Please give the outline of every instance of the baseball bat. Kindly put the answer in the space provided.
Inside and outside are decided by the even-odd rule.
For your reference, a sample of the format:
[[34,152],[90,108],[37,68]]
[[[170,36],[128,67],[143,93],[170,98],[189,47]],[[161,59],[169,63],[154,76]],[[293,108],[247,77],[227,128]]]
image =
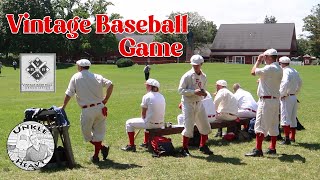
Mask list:
[[139,134],[141,130],[140,128],[135,135],[134,138],[135,141],[136,139],[136,138]]

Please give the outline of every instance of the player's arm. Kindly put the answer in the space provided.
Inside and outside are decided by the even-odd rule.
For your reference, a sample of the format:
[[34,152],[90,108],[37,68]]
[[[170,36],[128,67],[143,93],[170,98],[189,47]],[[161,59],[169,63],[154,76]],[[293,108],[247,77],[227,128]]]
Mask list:
[[63,109],[65,109],[72,96],[74,95],[76,91],[75,88],[75,80],[73,76],[70,81],[67,89],[65,93],[66,94],[64,100],[63,105],[60,107]]
[[[178,92],[180,95],[191,96],[195,95],[196,91],[192,89],[187,89],[187,86],[188,76],[184,76],[186,75],[182,76],[182,78],[181,78],[178,90]],[[198,91],[200,92],[200,88]]]
[[108,101],[113,91],[113,84],[109,84],[111,85],[107,88],[106,95],[103,101],[102,100],[103,104],[106,104]]
[[299,75],[299,73],[297,73],[297,77],[298,85],[296,92],[296,94],[299,93],[302,86],[302,81]]
[[102,101],[103,104],[106,104],[108,101],[113,91],[113,87],[114,87],[113,83],[109,80],[104,78],[102,78],[102,83],[104,88],[105,87],[107,88],[105,97]]
[[280,91],[279,89],[280,95],[281,98],[288,95],[287,92],[289,91],[287,91],[289,83],[289,79],[288,72],[286,71],[284,71],[280,86]]
[[141,112],[141,118],[143,119],[147,118],[146,117],[147,108],[142,107]]
[[258,68],[262,61],[264,57],[263,53],[262,55],[261,53],[258,57],[258,58],[255,64],[252,68],[251,73],[251,75],[255,76],[256,74],[256,69]]

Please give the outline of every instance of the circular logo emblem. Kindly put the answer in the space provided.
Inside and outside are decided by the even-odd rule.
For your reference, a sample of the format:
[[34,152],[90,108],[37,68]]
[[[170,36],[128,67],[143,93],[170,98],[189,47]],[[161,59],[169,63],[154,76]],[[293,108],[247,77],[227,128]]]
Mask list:
[[29,122],[24,122],[19,124],[13,129],[9,135],[7,142],[7,150],[9,157],[14,164],[18,167],[22,169],[31,171],[32,170],[36,170],[41,168],[45,166],[51,159],[53,155],[54,149],[54,141],[53,137],[51,133],[44,125],[37,122],[31,121],[27,121]]

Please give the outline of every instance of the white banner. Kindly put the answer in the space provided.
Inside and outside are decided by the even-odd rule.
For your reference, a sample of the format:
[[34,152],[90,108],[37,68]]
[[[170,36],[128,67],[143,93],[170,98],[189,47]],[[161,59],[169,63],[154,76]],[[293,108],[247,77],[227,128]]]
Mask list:
[[55,92],[55,81],[56,59],[56,54],[52,53],[21,53],[20,56],[20,92]]

